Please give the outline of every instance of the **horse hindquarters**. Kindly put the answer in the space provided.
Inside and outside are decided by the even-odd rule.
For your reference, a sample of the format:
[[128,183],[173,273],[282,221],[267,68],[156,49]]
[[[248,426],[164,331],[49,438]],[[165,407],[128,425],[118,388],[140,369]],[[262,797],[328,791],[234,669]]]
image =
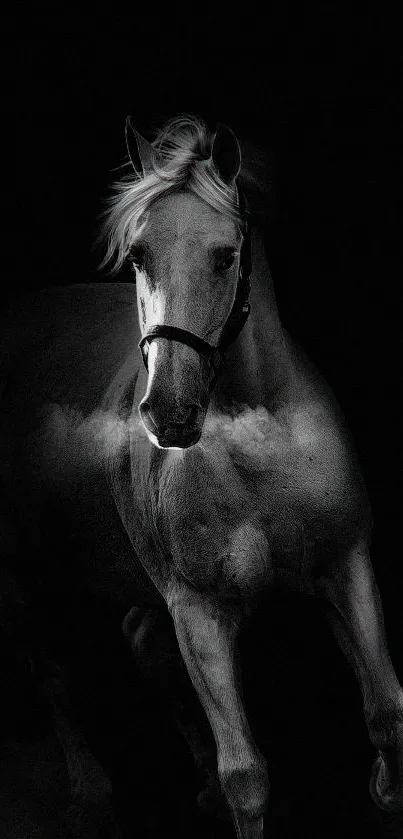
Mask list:
[[379,807],[392,812],[403,812],[403,691],[398,681],[389,655],[385,634],[381,601],[372,569],[367,544],[355,545],[337,566],[333,566],[318,585],[317,593],[326,597],[328,616],[335,635],[342,649],[355,671],[364,698],[364,714],[371,742],[380,753],[374,765],[370,788],[373,799]]

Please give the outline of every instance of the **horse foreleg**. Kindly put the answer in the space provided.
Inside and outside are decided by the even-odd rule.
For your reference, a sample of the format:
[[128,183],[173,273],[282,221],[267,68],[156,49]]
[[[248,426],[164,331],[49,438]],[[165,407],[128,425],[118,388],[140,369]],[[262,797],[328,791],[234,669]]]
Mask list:
[[191,679],[206,713],[216,741],[218,773],[222,789],[229,806],[239,839],[263,839],[263,818],[268,792],[268,780],[265,761],[255,745],[248,725],[238,684],[235,647],[238,630],[238,622],[233,614],[213,599],[189,589],[182,590],[170,596],[168,603],[173,618],[180,649]]
[[374,765],[370,788],[371,794],[377,806],[390,811],[403,812],[403,691],[398,681],[389,656],[385,634],[381,601],[372,569],[367,545],[358,545],[322,579],[320,587],[329,603],[328,613],[332,627],[342,649],[354,668],[362,691],[364,702],[364,713],[371,741],[380,753]]

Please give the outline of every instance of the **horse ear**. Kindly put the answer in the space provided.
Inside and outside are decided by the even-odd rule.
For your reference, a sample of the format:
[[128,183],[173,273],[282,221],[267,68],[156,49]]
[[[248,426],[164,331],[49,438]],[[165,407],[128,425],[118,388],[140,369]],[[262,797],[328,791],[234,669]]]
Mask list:
[[219,122],[216,132],[212,147],[211,158],[218,173],[223,181],[229,185],[234,183],[239,173],[241,166],[241,150],[237,139],[233,131]]
[[125,133],[127,149],[131,162],[136,173],[142,177],[144,177],[152,171],[152,166],[154,158],[154,151],[152,146],[134,127],[131,122],[130,115],[126,119]]

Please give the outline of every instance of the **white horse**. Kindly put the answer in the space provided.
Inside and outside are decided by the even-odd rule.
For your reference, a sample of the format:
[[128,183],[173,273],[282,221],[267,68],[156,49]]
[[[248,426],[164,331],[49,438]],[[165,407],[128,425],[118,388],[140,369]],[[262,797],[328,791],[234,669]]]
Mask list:
[[[374,801],[385,810],[403,811],[403,695],[387,651],[380,600],[370,564],[370,515],[363,483],[341,413],[322,379],[285,333],[278,315],[262,234],[247,209],[251,174],[242,171],[240,147],[233,132],[221,125],[213,135],[197,119],[179,119],[168,124],[151,145],[127,123],[127,140],[134,173],[120,184],[105,221],[106,260],[117,272],[128,258],[133,264],[136,285],[117,283],[76,286],[39,293],[6,313],[4,345],[6,364],[2,402],[2,480],[8,513],[34,544],[55,543],[49,509],[69,547],[76,585],[107,589],[113,598],[170,612],[181,654],[215,737],[219,780],[239,839],[261,839],[269,786],[265,760],[256,747],[247,722],[237,677],[236,646],[240,626],[256,603],[277,582],[325,600],[336,636],[355,671],[363,694],[365,718],[371,742],[378,751],[370,787]],[[9,556],[19,543],[15,536],[6,543]]]

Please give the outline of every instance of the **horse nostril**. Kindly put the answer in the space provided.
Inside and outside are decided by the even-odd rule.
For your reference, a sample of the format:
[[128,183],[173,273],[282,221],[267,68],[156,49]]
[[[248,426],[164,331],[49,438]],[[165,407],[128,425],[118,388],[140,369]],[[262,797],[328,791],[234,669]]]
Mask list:
[[156,433],[157,429],[157,424],[152,412],[151,407],[149,403],[145,401],[140,404],[139,408],[139,412],[142,420],[147,429],[153,433]]
[[187,424],[191,426],[196,425],[198,418],[199,413],[199,409],[197,405],[189,405],[188,408]]

